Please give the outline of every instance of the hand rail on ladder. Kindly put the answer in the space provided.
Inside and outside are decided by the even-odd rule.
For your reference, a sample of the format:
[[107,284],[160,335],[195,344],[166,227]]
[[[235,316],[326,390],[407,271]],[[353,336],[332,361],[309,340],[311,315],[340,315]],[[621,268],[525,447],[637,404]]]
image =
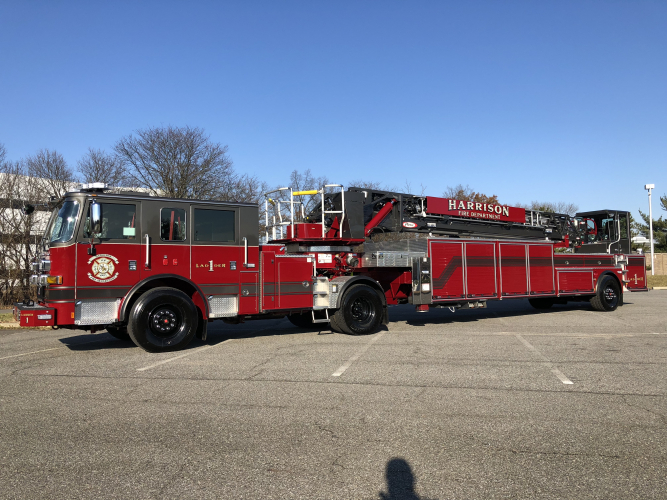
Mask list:
[[[300,208],[300,218],[303,222],[305,218],[305,205],[302,201],[293,199],[295,196],[312,195],[321,194],[322,220],[322,238],[326,238],[325,214],[340,214],[340,228],[339,235],[341,234],[345,213],[344,186],[341,184],[326,184],[319,189],[295,191],[290,187],[284,187],[264,193],[265,199],[265,236],[267,241],[269,241],[269,230],[271,230],[271,239],[275,240],[277,236],[276,228],[280,228],[280,240],[285,237],[283,228],[290,225],[292,237],[295,235],[295,205]],[[325,200],[326,188],[341,188],[341,210],[325,210]],[[289,189],[290,197],[289,201],[277,198],[273,199],[269,196],[278,192],[280,196]],[[282,209],[285,204],[289,204],[289,221],[283,220]],[[271,222],[269,216],[269,204],[276,208],[278,220],[276,220],[276,215],[273,215]]]

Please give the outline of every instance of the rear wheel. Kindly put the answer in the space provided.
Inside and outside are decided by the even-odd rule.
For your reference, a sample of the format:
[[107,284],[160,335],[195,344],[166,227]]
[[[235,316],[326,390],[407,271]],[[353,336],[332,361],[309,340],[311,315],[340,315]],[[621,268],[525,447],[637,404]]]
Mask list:
[[184,293],[176,289],[167,287],[160,287],[149,291],[143,294],[132,307],[128,328],[129,335],[135,344],[149,352],[162,352],[182,349],[191,341],[196,332],[198,323],[197,308],[189,297]]
[[614,277],[607,275],[600,280],[596,294],[590,300],[591,305],[595,310],[602,311],[615,311],[622,301],[622,296],[620,287],[617,281]]
[[358,335],[374,333],[378,328],[382,320],[382,301],[376,290],[366,285],[355,285],[346,291],[342,299],[340,309],[335,312],[333,316],[333,324],[335,328],[339,328],[343,333]]
[[107,333],[108,333],[115,338],[120,340],[127,341],[131,341],[131,339],[126,326],[122,326],[108,325],[106,328]]
[[543,310],[551,308],[554,304],[554,299],[550,298],[533,298],[528,300],[531,306],[539,310]]

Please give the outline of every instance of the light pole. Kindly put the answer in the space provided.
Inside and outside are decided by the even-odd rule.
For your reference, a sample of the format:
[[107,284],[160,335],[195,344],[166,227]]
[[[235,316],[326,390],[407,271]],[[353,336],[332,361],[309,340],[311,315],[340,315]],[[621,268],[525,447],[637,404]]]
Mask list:
[[651,190],[655,188],[655,184],[646,184],[644,188],[648,191],[649,205],[649,229],[650,237],[651,259],[651,275],[654,275],[654,244],[652,226],[652,211],[651,194]]

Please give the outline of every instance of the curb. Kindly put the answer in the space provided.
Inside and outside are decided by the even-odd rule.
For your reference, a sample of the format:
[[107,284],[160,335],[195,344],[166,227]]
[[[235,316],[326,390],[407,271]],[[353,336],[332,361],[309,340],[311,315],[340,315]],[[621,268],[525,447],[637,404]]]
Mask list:
[[655,286],[657,287],[652,287],[653,290],[667,290],[667,287],[663,286]]

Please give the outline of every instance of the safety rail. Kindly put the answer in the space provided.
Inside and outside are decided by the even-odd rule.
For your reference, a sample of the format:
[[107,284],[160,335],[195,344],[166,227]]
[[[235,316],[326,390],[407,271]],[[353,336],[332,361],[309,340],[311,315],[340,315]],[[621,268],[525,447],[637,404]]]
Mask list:
[[[264,193],[265,201],[265,235],[266,241],[277,239],[278,229],[280,234],[280,239],[285,238],[284,228],[288,225],[292,227],[291,233],[293,238],[295,234],[295,207],[296,209],[296,215],[300,217],[300,221],[304,221],[306,216],[305,211],[305,203],[301,200],[295,199],[295,196],[304,196],[321,194],[321,205],[322,219],[321,223],[322,229],[322,238],[326,238],[326,224],[325,215],[340,215],[339,227],[342,229],[343,222],[345,217],[345,209],[344,186],[341,184],[327,184],[318,189],[294,191],[291,187],[283,187]],[[330,194],[326,188],[341,188],[341,210],[326,210],[325,205],[325,195]],[[283,208],[289,205],[289,215],[283,216]],[[269,205],[275,208],[274,215],[269,216]],[[290,196],[289,200],[279,198],[288,192]],[[275,199],[269,196],[278,193]],[[269,238],[269,230],[271,233],[271,238]]]

